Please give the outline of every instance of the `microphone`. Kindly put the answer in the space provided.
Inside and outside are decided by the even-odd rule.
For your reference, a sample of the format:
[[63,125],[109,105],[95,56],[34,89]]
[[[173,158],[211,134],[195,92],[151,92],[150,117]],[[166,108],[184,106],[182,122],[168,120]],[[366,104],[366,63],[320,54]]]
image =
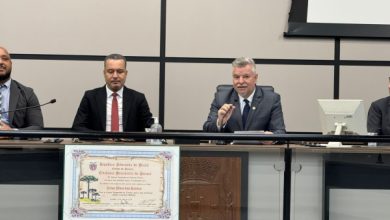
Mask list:
[[0,114],[2,114],[14,112],[18,111],[23,110],[34,108],[35,108],[43,106],[50,104],[52,104],[56,102],[56,99],[51,99],[50,101],[43,104],[31,106],[19,108],[12,110],[4,111],[0,112]]

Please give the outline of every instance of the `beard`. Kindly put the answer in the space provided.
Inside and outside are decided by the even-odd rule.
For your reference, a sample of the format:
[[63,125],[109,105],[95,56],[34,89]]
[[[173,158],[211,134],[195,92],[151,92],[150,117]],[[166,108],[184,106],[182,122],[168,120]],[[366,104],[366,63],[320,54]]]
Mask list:
[[7,71],[4,75],[0,75],[0,81],[4,81],[3,82],[9,79],[11,75],[11,70]]

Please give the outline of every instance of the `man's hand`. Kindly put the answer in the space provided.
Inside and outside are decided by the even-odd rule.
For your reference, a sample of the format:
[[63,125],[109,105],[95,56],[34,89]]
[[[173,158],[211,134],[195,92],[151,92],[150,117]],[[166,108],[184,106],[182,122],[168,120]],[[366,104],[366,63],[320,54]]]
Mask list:
[[0,120],[0,130],[13,130],[8,124]]
[[222,126],[225,125],[230,118],[235,108],[236,107],[232,104],[224,104],[218,111],[218,126]]
[[[11,130],[13,129],[6,123],[0,120],[0,131]],[[10,139],[10,137],[6,136],[2,136],[1,135],[0,140]]]
[[[271,145],[275,142],[273,141],[263,141],[262,143],[265,145]],[[264,134],[273,134],[273,132],[269,131],[265,131]]]

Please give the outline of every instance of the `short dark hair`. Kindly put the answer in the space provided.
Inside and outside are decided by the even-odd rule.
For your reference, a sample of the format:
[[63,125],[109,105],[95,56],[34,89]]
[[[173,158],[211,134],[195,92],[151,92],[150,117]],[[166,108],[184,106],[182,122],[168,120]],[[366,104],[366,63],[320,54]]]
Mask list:
[[123,55],[119,54],[111,54],[107,56],[106,56],[104,60],[104,67],[106,67],[106,63],[108,59],[109,61],[110,59],[115,60],[123,60],[125,64],[125,68],[126,68],[127,62],[126,58]]

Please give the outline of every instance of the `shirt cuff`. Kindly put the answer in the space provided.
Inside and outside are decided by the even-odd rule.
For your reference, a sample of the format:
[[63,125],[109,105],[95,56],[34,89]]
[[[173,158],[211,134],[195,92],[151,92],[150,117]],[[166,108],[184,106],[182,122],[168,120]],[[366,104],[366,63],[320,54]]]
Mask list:
[[221,126],[217,125],[219,124],[219,120],[218,118],[216,122],[216,126],[219,132],[220,131],[221,131],[222,128],[225,128],[226,124],[225,124]]

